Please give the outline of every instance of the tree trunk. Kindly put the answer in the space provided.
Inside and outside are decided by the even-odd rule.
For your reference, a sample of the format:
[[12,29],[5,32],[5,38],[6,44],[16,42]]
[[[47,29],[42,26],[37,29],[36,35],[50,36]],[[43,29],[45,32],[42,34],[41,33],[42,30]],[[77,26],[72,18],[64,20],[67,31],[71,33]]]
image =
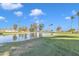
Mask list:
[[71,32],[73,33],[73,20],[72,18],[71,25],[71,29],[72,31]]

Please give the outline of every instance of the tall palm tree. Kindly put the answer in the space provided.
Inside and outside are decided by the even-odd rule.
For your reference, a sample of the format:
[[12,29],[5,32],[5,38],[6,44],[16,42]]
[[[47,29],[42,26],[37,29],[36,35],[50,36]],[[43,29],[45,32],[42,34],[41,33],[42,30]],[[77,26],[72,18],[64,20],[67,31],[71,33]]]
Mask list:
[[44,24],[39,24],[39,31],[42,31],[44,27]]
[[30,30],[29,28],[30,32],[34,32],[32,23],[30,26]]
[[79,30],[79,10],[76,14],[78,17],[78,32]]
[[50,30],[49,28],[50,32],[52,30],[51,27],[52,26],[54,25],[52,24],[50,24],[49,26]]
[[73,25],[73,19],[76,17],[72,16],[71,16],[67,19],[70,20],[71,20],[71,28],[70,29],[72,33]]
[[42,37],[43,31],[42,31],[44,27],[44,24],[40,23],[42,24],[39,24],[39,37]]
[[39,37],[39,21],[38,17],[34,17],[36,18],[34,19],[36,24],[35,25],[36,29],[37,37]]
[[14,30],[17,30],[17,26],[18,28],[17,24],[14,24],[13,27]]
[[71,29],[73,29],[73,24],[74,16],[72,16],[70,17],[71,21]]

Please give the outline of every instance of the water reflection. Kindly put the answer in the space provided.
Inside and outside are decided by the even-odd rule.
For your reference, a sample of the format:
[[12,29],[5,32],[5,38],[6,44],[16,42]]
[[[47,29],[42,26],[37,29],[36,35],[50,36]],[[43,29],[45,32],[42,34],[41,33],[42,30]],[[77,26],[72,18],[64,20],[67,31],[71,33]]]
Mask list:
[[15,42],[17,40],[17,36],[15,35],[13,35],[13,41]]
[[0,43],[13,42],[22,41],[26,40],[30,40],[31,38],[29,32],[28,34],[24,34],[14,35],[7,35],[3,36],[5,35],[0,35]]
[[19,41],[28,40],[30,39],[30,34],[20,34],[18,35],[13,35],[13,40]]
[[25,34],[25,40],[27,38],[27,34]]
[[18,37],[19,35],[19,39],[28,39],[27,34],[19,34]]
[[37,37],[37,33],[28,33],[26,34],[13,35],[7,35],[3,36],[5,35],[0,35],[0,43],[13,42],[21,41],[28,40],[32,39]]

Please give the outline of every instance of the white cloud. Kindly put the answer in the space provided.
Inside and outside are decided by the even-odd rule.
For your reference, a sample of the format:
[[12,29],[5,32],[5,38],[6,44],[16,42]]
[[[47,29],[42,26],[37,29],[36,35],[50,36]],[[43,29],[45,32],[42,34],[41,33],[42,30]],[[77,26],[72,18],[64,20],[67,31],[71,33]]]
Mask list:
[[72,10],[72,14],[75,15],[77,13],[76,10]]
[[3,19],[1,20],[5,20],[5,17],[1,16],[0,15],[0,20]]
[[65,17],[65,19],[70,19],[70,17]]
[[8,22],[6,19],[4,22]]
[[6,18],[2,16],[0,16],[0,22],[7,22]]
[[23,12],[21,11],[16,11],[13,13],[17,16],[23,16]]
[[40,9],[34,9],[32,10],[31,11],[30,16],[37,16],[44,15],[44,12]]
[[3,9],[8,10],[13,10],[23,7],[23,5],[19,3],[1,3],[0,5]]

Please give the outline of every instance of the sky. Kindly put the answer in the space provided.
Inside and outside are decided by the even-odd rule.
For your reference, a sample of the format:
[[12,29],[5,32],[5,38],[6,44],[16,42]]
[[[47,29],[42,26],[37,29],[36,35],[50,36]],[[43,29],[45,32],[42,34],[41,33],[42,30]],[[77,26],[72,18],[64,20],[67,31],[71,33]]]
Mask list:
[[[56,28],[59,26],[63,28],[61,29],[65,31],[71,28],[71,21],[69,17],[75,14],[77,10],[78,12],[79,8],[79,4],[75,3],[77,4],[69,3],[70,4],[66,3],[65,4],[63,3],[47,3],[49,4],[41,3],[15,3],[17,4],[10,3],[4,4],[6,3],[0,3],[0,28],[11,28],[13,24],[18,24],[20,26],[25,26],[29,28],[30,26],[30,24],[34,23],[39,21],[39,23],[43,23],[44,25],[44,29],[48,29],[49,25],[52,24],[53,24],[51,27],[51,29],[56,30]],[[77,31],[78,27],[78,18],[76,15],[75,18],[73,21],[73,29],[74,27]],[[38,20],[35,20],[36,19]]]

